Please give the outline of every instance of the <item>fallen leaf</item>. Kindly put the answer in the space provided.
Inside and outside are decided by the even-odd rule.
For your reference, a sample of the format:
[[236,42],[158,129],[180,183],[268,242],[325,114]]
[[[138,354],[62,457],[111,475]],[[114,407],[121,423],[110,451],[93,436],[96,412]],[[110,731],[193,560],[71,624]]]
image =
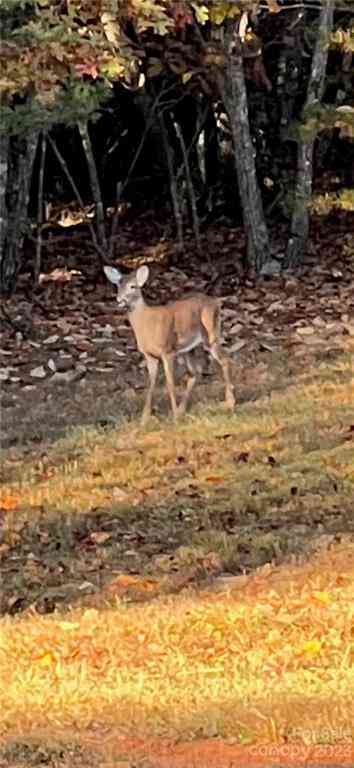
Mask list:
[[259,344],[261,350],[272,352],[276,351],[277,348],[274,346],[264,342],[261,342],[260,345]]
[[316,640],[311,640],[306,642],[305,642],[302,647],[302,652],[312,657],[318,655],[320,652],[322,647],[322,643],[320,641]]
[[136,592],[147,593],[155,592],[159,586],[159,582],[155,579],[148,579],[137,576],[133,576],[128,574],[121,574],[109,584],[108,589],[109,591],[121,594],[133,590]]
[[214,476],[209,476],[205,478],[205,480],[206,482],[214,484],[220,484],[224,482],[226,478],[222,477]]
[[243,330],[243,325],[240,323],[234,323],[236,324],[232,325],[230,329],[228,329],[228,334],[231,335],[236,335]]
[[1,497],[0,498],[0,507],[2,510],[9,511],[17,508],[19,504],[19,499],[14,496],[9,495],[5,495]]
[[235,353],[239,351],[246,345],[246,341],[244,340],[240,340],[236,342],[233,345],[227,349],[231,353]]
[[78,622],[62,621],[63,622],[59,622],[59,627],[64,631],[73,631],[80,628],[80,624]]
[[56,660],[54,654],[51,652],[47,652],[40,656],[35,659],[35,660],[40,666],[46,668],[50,667],[54,664]]
[[36,378],[44,378],[46,375],[46,371],[44,367],[45,366],[38,366],[30,371],[30,376]]
[[328,592],[322,591],[315,591],[313,597],[314,595],[315,600],[321,603],[326,605],[330,602],[331,598]]
[[100,545],[104,543],[111,538],[111,534],[107,532],[102,531],[98,531],[96,532],[92,532],[90,535],[90,539],[96,544]]
[[128,497],[129,494],[122,488],[118,488],[118,486],[115,486],[112,491],[112,495],[115,500],[118,501],[125,501]]

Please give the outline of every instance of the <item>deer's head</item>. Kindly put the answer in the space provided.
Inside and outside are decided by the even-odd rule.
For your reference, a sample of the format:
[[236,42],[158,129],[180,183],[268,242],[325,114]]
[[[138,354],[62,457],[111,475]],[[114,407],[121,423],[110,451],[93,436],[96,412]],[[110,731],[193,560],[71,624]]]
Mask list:
[[115,267],[104,266],[104,271],[106,276],[110,282],[117,286],[117,302],[119,307],[129,312],[134,311],[138,304],[143,302],[141,289],[147,281],[149,276],[149,270],[147,266],[141,266],[134,272],[125,276]]

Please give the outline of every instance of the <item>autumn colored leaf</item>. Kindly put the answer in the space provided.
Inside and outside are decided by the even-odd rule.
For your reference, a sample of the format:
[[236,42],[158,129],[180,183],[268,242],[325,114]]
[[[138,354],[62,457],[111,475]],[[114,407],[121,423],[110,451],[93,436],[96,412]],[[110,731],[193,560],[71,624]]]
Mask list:
[[313,595],[314,599],[319,603],[325,605],[329,604],[331,601],[331,597],[329,593],[324,591],[317,591],[313,593]]
[[226,481],[224,477],[214,476],[209,476],[205,478],[206,482],[213,484],[221,484]]
[[209,11],[208,7],[204,4],[200,5],[197,3],[192,3],[192,6],[194,10],[196,17],[197,22],[203,25],[208,21],[209,17]]
[[53,653],[49,651],[36,658],[36,662],[40,667],[44,668],[48,668],[52,667],[55,663],[56,659]]
[[4,495],[0,497],[0,509],[4,510],[5,511],[10,511],[17,508],[18,507],[20,502],[18,498],[14,496],[8,495]]
[[313,657],[317,656],[320,652],[322,648],[322,644],[320,641],[316,640],[311,640],[306,642],[305,642],[302,647],[302,652],[307,655],[311,657]]
[[88,75],[94,79],[96,79],[99,75],[97,64],[96,62],[87,62],[80,64],[75,64],[75,70],[76,74],[80,76],[84,75]]
[[277,1],[278,0],[266,0],[270,13],[279,13],[279,12],[281,9]]
[[128,574],[122,574],[111,582],[108,588],[110,591],[123,594],[132,590],[136,592],[147,593],[155,592],[159,585],[158,581],[154,579],[148,579],[137,576],[133,576]]

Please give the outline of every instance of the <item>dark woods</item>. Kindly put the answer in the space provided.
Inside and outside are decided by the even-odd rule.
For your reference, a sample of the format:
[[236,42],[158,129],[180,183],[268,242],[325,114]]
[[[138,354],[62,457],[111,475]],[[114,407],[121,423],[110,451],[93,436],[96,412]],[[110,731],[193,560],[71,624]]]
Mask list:
[[[353,4],[344,0],[237,2],[127,2],[21,2],[5,0],[1,9],[3,66],[0,148],[1,155],[0,204],[1,290],[4,295],[12,294],[21,268],[30,273],[35,284],[39,280],[47,234],[58,227],[85,227],[100,265],[118,254],[120,222],[150,211],[162,232],[176,239],[179,251],[183,252],[186,227],[192,229],[197,253],[208,226],[221,224],[232,227],[243,221],[247,244],[245,263],[257,273],[265,274],[300,264],[306,248],[311,214],[318,206],[322,214],[354,208]],[[274,247],[274,230],[283,237],[281,249]]]

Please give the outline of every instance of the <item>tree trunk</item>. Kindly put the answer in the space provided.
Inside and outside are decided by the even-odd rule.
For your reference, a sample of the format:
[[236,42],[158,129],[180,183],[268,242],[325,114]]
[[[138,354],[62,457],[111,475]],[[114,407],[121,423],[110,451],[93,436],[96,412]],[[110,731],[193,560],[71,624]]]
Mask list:
[[105,230],[104,213],[101,190],[95,158],[93,152],[91,141],[88,128],[88,123],[85,121],[79,123],[79,130],[87,162],[93,199],[95,204],[98,241],[99,246],[105,254],[107,252],[107,243]]
[[44,202],[43,198],[44,182],[44,176],[46,155],[47,143],[46,132],[42,131],[39,139],[40,155],[40,161],[38,179],[37,219],[37,236],[36,251],[34,263],[34,281],[35,285],[38,285],[41,267],[42,239],[42,233],[44,218]]
[[234,150],[234,154],[245,229],[247,240],[247,261],[249,266],[259,272],[265,262],[269,259],[270,249],[267,226],[265,220],[261,196],[256,173],[255,152],[251,137],[249,121],[247,95],[244,73],[241,43],[239,36],[235,29],[234,22],[227,22],[224,39],[225,65],[225,72],[219,76],[219,88],[224,105],[229,118]]
[[182,131],[178,123],[176,121],[175,126],[176,133],[180,143],[185,173],[186,185],[188,192],[190,205],[191,209],[193,230],[198,253],[202,253],[201,252],[200,224],[198,215],[196,197],[192,174],[189,158],[184,140]]
[[208,189],[213,188],[217,183],[219,172],[219,162],[220,164],[218,141],[217,124],[212,103],[208,109],[204,131],[204,155],[205,177],[205,182]]
[[5,135],[1,135],[0,138],[0,263],[2,263],[2,256],[4,249],[8,219],[8,215],[6,199],[7,180],[8,176],[9,142],[9,137]]
[[179,251],[182,252],[184,245],[183,209],[183,202],[177,176],[175,171],[173,149],[171,142],[169,142],[168,132],[166,127],[165,118],[162,111],[159,116],[162,137],[165,151],[166,161],[169,177],[171,198],[177,233],[177,242]]
[[[309,231],[309,207],[312,191],[314,145],[316,136],[304,140],[298,139],[297,160],[297,175],[295,187],[293,210],[286,259],[286,266],[291,268],[299,264],[302,259]],[[333,23],[333,16],[334,0],[323,0],[322,8],[320,14],[317,41],[313,56],[310,76],[308,85],[306,101],[304,109],[305,113],[310,107],[319,102],[323,96],[328,55],[328,41]]]
[[204,187],[198,156],[197,142],[200,132],[200,118],[197,100],[187,96],[177,105],[174,111],[174,122],[179,125],[180,129],[179,144],[177,148],[181,150],[180,157],[180,164],[185,167],[185,153],[182,145],[181,138],[188,157],[189,171],[194,189],[198,198]]
[[8,202],[7,216],[5,211],[6,221],[2,235],[3,247],[0,256],[0,292],[9,296],[15,288],[17,274],[21,264],[23,242],[28,222],[28,204],[33,165],[37,146],[38,132],[33,132],[24,137],[16,137],[10,141],[9,161],[6,190]]

